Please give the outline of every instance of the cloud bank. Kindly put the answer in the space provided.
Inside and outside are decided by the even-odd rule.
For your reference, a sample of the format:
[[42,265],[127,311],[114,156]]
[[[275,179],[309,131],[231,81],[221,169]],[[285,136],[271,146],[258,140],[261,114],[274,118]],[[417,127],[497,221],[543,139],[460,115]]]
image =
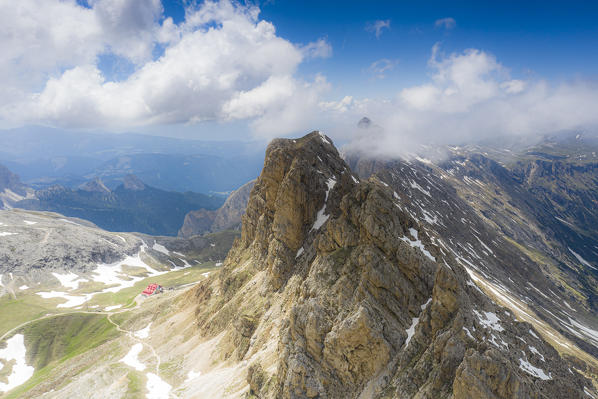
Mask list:
[[[452,144],[508,135],[527,136],[576,129],[595,129],[598,125],[598,87],[593,83],[577,81],[554,85],[538,79],[517,79],[490,53],[476,49],[444,54],[438,44],[432,48],[428,64],[428,79],[421,84],[396,89],[396,95],[386,98],[375,95],[359,98],[350,92],[330,99],[331,85],[322,73],[308,79],[299,77],[298,68],[310,59],[333,57],[332,45],[324,38],[308,43],[293,43],[279,36],[273,23],[259,19],[259,9],[253,6],[243,6],[228,0],[206,2],[186,9],[184,21],[177,24],[165,16],[160,0],[88,0],[88,8],[72,0],[0,0],[0,91],[0,120],[18,124],[41,124],[69,128],[97,128],[119,130],[148,126],[191,124],[207,121],[247,123],[256,138],[296,135],[322,128],[335,139],[350,143],[351,147],[377,154],[392,155],[415,150],[419,144]],[[132,72],[122,79],[107,76],[99,65],[105,57],[130,65]],[[383,77],[399,62],[383,58],[363,68],[379,78]],[[390,27],[390,20],[379,20],[368,27],[377,36]],[[376,129],[358,129],[355,124],[365,115],[375,123]],[[446,17],[435,24],[448,29],[456,24]],[[401,73],[399,67],[392,75]]]
[[[255,7],[238,5],[227,0],[216,2],[208,1],[198,6],[186,8],[185,22],[174,24],[171,18],[161,20],[163,12],[160,0],[91,0],[88,8],[71,1],[47,0],[43,2],[24,0],[17,2],[0,1],[0,29],[5,57],[0,60],[0,88],[11,94],[0,101],[0,115],[2,119],[48,124],[68,128],[124,128],[147,125],[189,123],[211,120],[251,119],[254,126],[262,134],[284,134],[298,127],[294,122],[317,106],[317,98],[328,86],[321,76],[310,82],[294,77],[298,65],[306,59],[331,56],[332,49],[325,39],[302,45],[296,45],[278,36],[272,23],[258,19],[259,10]],[[134,66],[134,72],[122,81],[109,81],[97,65],[101,55],[122,58]],[[161,57],[153,57],[154,52],[163,50]]]
[[[584,81],[569,82],[554,86],[543,80],[528,80],[512,79],[508,70],[492,54],[476,49],[469,49],[460,53],[444,54],[436,44],[428,63],[430,78],[428,82],[399,90],[394,98],[343,99],[338,102],[324,102],[321,106],[334,114],[336,122],[331,124],[332,137],[341,137],[349,141],[349,149],[385,156],[401,154],[419,150],[421,144],[453,144],[474,143],[484,139],[494,139],[502,137],[531,137],[571,130],[589,130],[598,128],[598,115],[595,111],[595,106],[598,102],[598,85]],[[355,124],[362,116],[367,116],[377,124],[374,129],[356,129]]]

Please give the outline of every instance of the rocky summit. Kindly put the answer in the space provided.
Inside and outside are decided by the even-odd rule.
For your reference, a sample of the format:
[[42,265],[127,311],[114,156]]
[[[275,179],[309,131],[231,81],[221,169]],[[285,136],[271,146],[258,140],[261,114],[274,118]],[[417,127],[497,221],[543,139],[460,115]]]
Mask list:
[[[199,337],[212,343],[212,351],[204,354],[214,364],[238,364],[246,370],[246,382],[230,386],[231,397],[245,391],[249,397],[274,398],[572,398],[596,395],[591,379],[596,359],[559,335],[579,356],[565,355],[544,338],[556,332],[548,327],[540,329],[526,321],[517,308],[542,320],[531,310],[536,306],[530,297],[525,304],[512,299],[510,307],[491,294],[491,284],[499,282],[451,246],[461,249],[458,233],[467,234],[464,227],[449,229],[445,222],[436,221],[456,235],[442,237],[410,209],[417,200],[397,191],[374,172],[368,179],[360,179],[340,156],[329,137],[318,131],[296,140],[274,140],[267,149],[264,168],[251,193],[243,223],[241,238],[234,244],[219,275],[198,285],[193,291]],[[449,204],[440,213],[456,214],[449,200],[460,200],[455,190],[443,191],[431,181],[427,184],[406,179],[401,182],[433,200]],[[476,236],[490,257],[492,253],[504,271],[514,266],[500,257],[502,242],[486,235],[481,227]],[[386,165],[382,168],[392,180],[393,172]]]

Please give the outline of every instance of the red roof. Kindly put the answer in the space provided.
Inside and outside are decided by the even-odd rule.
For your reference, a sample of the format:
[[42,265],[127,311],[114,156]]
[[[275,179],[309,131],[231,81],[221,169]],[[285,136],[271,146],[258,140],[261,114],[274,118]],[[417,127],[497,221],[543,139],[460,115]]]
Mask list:
[[153,284],[149,284],[147,288],[141,293],[147,295],[151,295],[154,293],[158,286],[158,284],[152,283]]

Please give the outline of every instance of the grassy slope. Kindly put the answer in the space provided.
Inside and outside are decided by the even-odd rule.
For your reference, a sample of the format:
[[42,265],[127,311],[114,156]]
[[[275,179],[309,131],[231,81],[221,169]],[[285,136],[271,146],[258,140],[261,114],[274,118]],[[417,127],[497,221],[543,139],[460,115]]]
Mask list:
[[26,326],[16,332],[25,335],[25,344],[27,348],[27,363],[35,367],[35,373],[27,382],[11,391],[5,397],[6,399],[19,397],[49,377],[59,365],[98,346],[115,338],[120,334],[116,329],[107,319],[106,315],[82,314],[67,314],[45,319]]
[[[178,286],[200,280],[203,273],[216,269],[213,262],[206,262],[201,265],[185,269],[174,271],[161,275],[143,279],[132,287],[126,288],[116,293],[104,293],[95,295],[88,303],[84,304],[82,310],[93,310],[92,306],[98,305],[98,310],[106,307],[120,304],[124,306],[132,305],[136,296],[150,283],[157,283],[166,287]],[[57,305],[65,301],[59,298],[53,299],[43,299],[31,289],[13,299],[7,296],[0,298],[0,335],[25,322],[36,319],[50,313],[65,313],[77,311],[71,308],[56,308]],[[80,293],[93,291],[84,289],[68,293],[74,295]]]

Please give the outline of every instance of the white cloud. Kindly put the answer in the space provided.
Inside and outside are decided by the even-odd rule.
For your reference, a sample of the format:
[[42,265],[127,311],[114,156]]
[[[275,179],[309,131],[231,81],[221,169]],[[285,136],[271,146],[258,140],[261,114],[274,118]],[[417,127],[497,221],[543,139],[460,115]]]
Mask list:
[[[579,82],[554,85],[541,81],[512,79],[508,70],[489,53],[473,49],[447,55],[442,54],[435,45],[429,62],[430,80],[426,83],[405,88],[399,91],[394,99],[354,99],[343,107],[343,113],[330,111],[341,107],[340,103],[329,102],[320,104],[332,117],[330,131],[333,138],[341,137],[350,142],[350,148],[359,151],[392,156],[418,150],[421,144],[456,144],[476,142],[481,139],[515,136],[535,136],[567,130],[597,128],[598,116],[593,107],[598,101],[598,87],[588,82]],[[368,117],[379,127],[374,130],[356,129],[355,124],[363,115]]]
[[386,78],[386,73],[394,69],[394,68],[398,61],[394,61],[384,58],[373,62],[369,67],[368,70],[375,78],[382,79]]
[[[319,94],[329,85],[320,77],[309,83],[295,78],[297,66],[307,58],[330,56],[332,48],[324,38],[301,47],[279,37],[271,23],[258,19],[259,11],[256,7],[244,7],[225,0],[218,2],[209,1],[187,9],[185,21],[177,26],[170,18],[158,23],[163,8],[159,0],[94,0],[90,9],[79,6],[73,1],[61,2],[49,0],[43,3],[55,19],[46,19],[34,10],[33,1],[23,0],[24,8],[37,19],[26,25],[12,28],[25,31],[31,26],[46,25],[44,29],[60,37],[47,42],[56,44],[48,54],[40,57],[48,65],[38,66],[39,57],[24,50],[17,50],[11,59],[30,56],[32,60],[24,59],[33,69],[37,64],[40,77],[38,89],[16,85],[12,87],[20,96],[0,104],[0,117],[65,127],[95,127],[118,128],[159,124],[193,123],[206,120],[254,119],[253,125],[259,134],[274,134],[274,124],[290,129],[310,128],[296,113],[317,107]],[[104,52],[126,57],[137,66],[135,71],[123,81],[109,81],[97,67],[97,56]],[[151,53],[158,42],[165,46],[164,54],[156,60],[151,60]],[[71,45],[65,43],[70,36],[81,40]],[[25,44],[16,40],[10,48],[20,48]],[[10,69],[12,65],[0,62],[3,68]],[[15,13],[14,7],[3,6]],[[2,85],[11,86],[4,79]]]
[[440,28],[438,27],[443,28],[448,30],[452,29],[456,27],[456,23],[455,19],[451,17],[448,17],[446,18],[439,19],[435,21],[435,27]]
[[311,42],[301,48],[305,58],[328,58],[332,56],[332,46],[328,43],[326,39],[321,38],[314,42]]
[[383,32],[384,29],[390,29],[390,20],[377,20],[372,23],[368,23],[366,26],[366,30],[370,32],[374,32],[377,39],[378,38],[379,38]]

